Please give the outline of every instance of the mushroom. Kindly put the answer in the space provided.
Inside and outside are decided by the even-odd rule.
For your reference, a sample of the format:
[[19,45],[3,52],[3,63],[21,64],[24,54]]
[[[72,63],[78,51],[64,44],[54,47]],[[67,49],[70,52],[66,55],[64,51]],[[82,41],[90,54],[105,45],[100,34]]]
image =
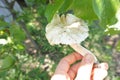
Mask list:
[[79,53],[83,56],[87,54],[88,53],[92,54],[94,56],[95,60],[96,63],[97,61],[97,59],[94,54],[79,44],[83,41],[88,37],[88,32],[89,30],[87,24],[82,20],[75,16],[71,14],[67,14],[66,17],[64,14],[60,16],[57,14],[56,13],[50,23],[46,26],[46,37],[48,41],[51,45],[62,44],[70,45],[75,51]]

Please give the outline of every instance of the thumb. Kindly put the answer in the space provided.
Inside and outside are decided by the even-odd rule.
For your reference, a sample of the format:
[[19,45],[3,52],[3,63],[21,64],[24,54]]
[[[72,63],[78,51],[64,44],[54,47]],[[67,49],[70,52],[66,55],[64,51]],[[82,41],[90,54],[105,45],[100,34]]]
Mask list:
[[77,75],[75,79],[76,80],[90,80],[92,69],[94,63],[94,59],[93,55],[89,54],[88,54],[84,56],[82,62],[81,60],[80,66],[78,70]]

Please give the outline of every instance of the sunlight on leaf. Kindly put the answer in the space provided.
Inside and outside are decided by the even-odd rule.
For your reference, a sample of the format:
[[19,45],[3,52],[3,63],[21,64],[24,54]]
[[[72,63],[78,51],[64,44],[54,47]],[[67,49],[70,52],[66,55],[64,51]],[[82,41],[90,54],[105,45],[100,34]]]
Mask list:
[[113,28],[117,30],[120,30],[120,9],[118,9],[116,13],[116,17],[118,21],[114,24],[107,27],[109,28]]
[[0,44],[4,45],[8,43],[9,42],[5,39],[0,39]]
[[4,31],[2,30],[0,30],[0,35],[3,35],[4,33]]
[[93,4],[93,7],[94,11],[100,20],[101,24],[105,29],[106,27],[106,25],[110,25],[115,23],[116,21],[115,15],[116,11],[119,7],[120,3],[119,0],[92,0]]
[[92,0],[93,6],[93,8],[95,12],[99,19],[101,19],[101,15],[103,10],[103,7],[102,2],[99,2],[103,0]]
[[107,27],[105,31],[105,33],[107,33],[109,35],[120,34],[120,8],[119,8],[116,13],[116,17],[117,21],[115,24],[111,25],[107,25]]

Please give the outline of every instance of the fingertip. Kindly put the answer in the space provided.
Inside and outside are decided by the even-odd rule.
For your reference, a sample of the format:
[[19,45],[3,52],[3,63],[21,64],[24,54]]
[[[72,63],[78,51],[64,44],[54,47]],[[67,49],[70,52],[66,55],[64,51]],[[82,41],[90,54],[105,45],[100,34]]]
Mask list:
[[105,70],[108,70],[109,68],[109,67],[108,63],[104,63],[106,62],[102,63],[104,67]]
[[80,67],[78,69],[77,75],[75,79],[76,80],[80,80],[78,79],[85,80],[89,80],[91,76],[91,73],[94,62],[94,59],[93,55],[89,54],[86,54],[83,58],[80,64]]
[[98,67],[99,68],[103,69],[108,70],[109,66],[108,67],[108,63],[104,62],[104,63],[99,64]]
[[95,70],[94,68],[93,80],[102,80],[106,77],[108,73],[107,70],[103,69],[96,68]]
[[109,67],[107,63],[105,61],[104,63],[96,64],[94,68],[93,72],[92,76],[93,74],[93,80],[102,80],[107,76],[108,72],[107,71]]

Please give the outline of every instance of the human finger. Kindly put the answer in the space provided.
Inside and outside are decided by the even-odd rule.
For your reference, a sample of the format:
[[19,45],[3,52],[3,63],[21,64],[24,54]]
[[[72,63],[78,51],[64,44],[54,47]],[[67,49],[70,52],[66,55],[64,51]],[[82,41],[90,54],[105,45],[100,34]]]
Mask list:
[[81,62],[80,66],[78,70],[77,75],[75,79],[76,80],[90,80],[92,69],[94,62],[94,56],[90,54],[86,54],[83,58],[83,60]]
[[98,65],[98,67],[93,69],[93,73],[92,76],[93,80],[102,80],[107,76],[108,72],[107,73],[108,68],[108,64],[106,63],[102,63]]
[[68,72],[69,69],[71,65],[72,64],[77,61],[81,59],[83,57],[81,55],[75,52],[71,54],[70,54],[62,59],[61,60],[58,65],[56,69],[55,73],[63,73],[66,72],[64,73]]
[[68,72],[68,74],[70,78],[70,80],[74,80],[75,77],[77,73],[77,71],[80,65],[80,61],[79,63],[77,63],[71,66]]
[[102,68],[106,70],[108,70],[109,67],[107,63],[104,62],[99,64],[94,64],[93,68]]
[[[77,61],[81,59],[82,59],[83,56],[75,52],[67,56],[62,59],[61,60],[58,65],[54,74],[55,75],[51,78],[53,79],[53,77],[56,77],[57,75],[58,78],[62,78],[63,75],[65,79],[66,76],[67,80],[69,77],[67,74],[68,71],[71,65],[72,64]],[[64,80],[64,79],[60,79],[63,80]],[[56,80],[58,80],[57,78]],[[58,75],[59,75],[59,76],[58,77]],[[55,80],[56,79],[54,79],[54,80]]]

